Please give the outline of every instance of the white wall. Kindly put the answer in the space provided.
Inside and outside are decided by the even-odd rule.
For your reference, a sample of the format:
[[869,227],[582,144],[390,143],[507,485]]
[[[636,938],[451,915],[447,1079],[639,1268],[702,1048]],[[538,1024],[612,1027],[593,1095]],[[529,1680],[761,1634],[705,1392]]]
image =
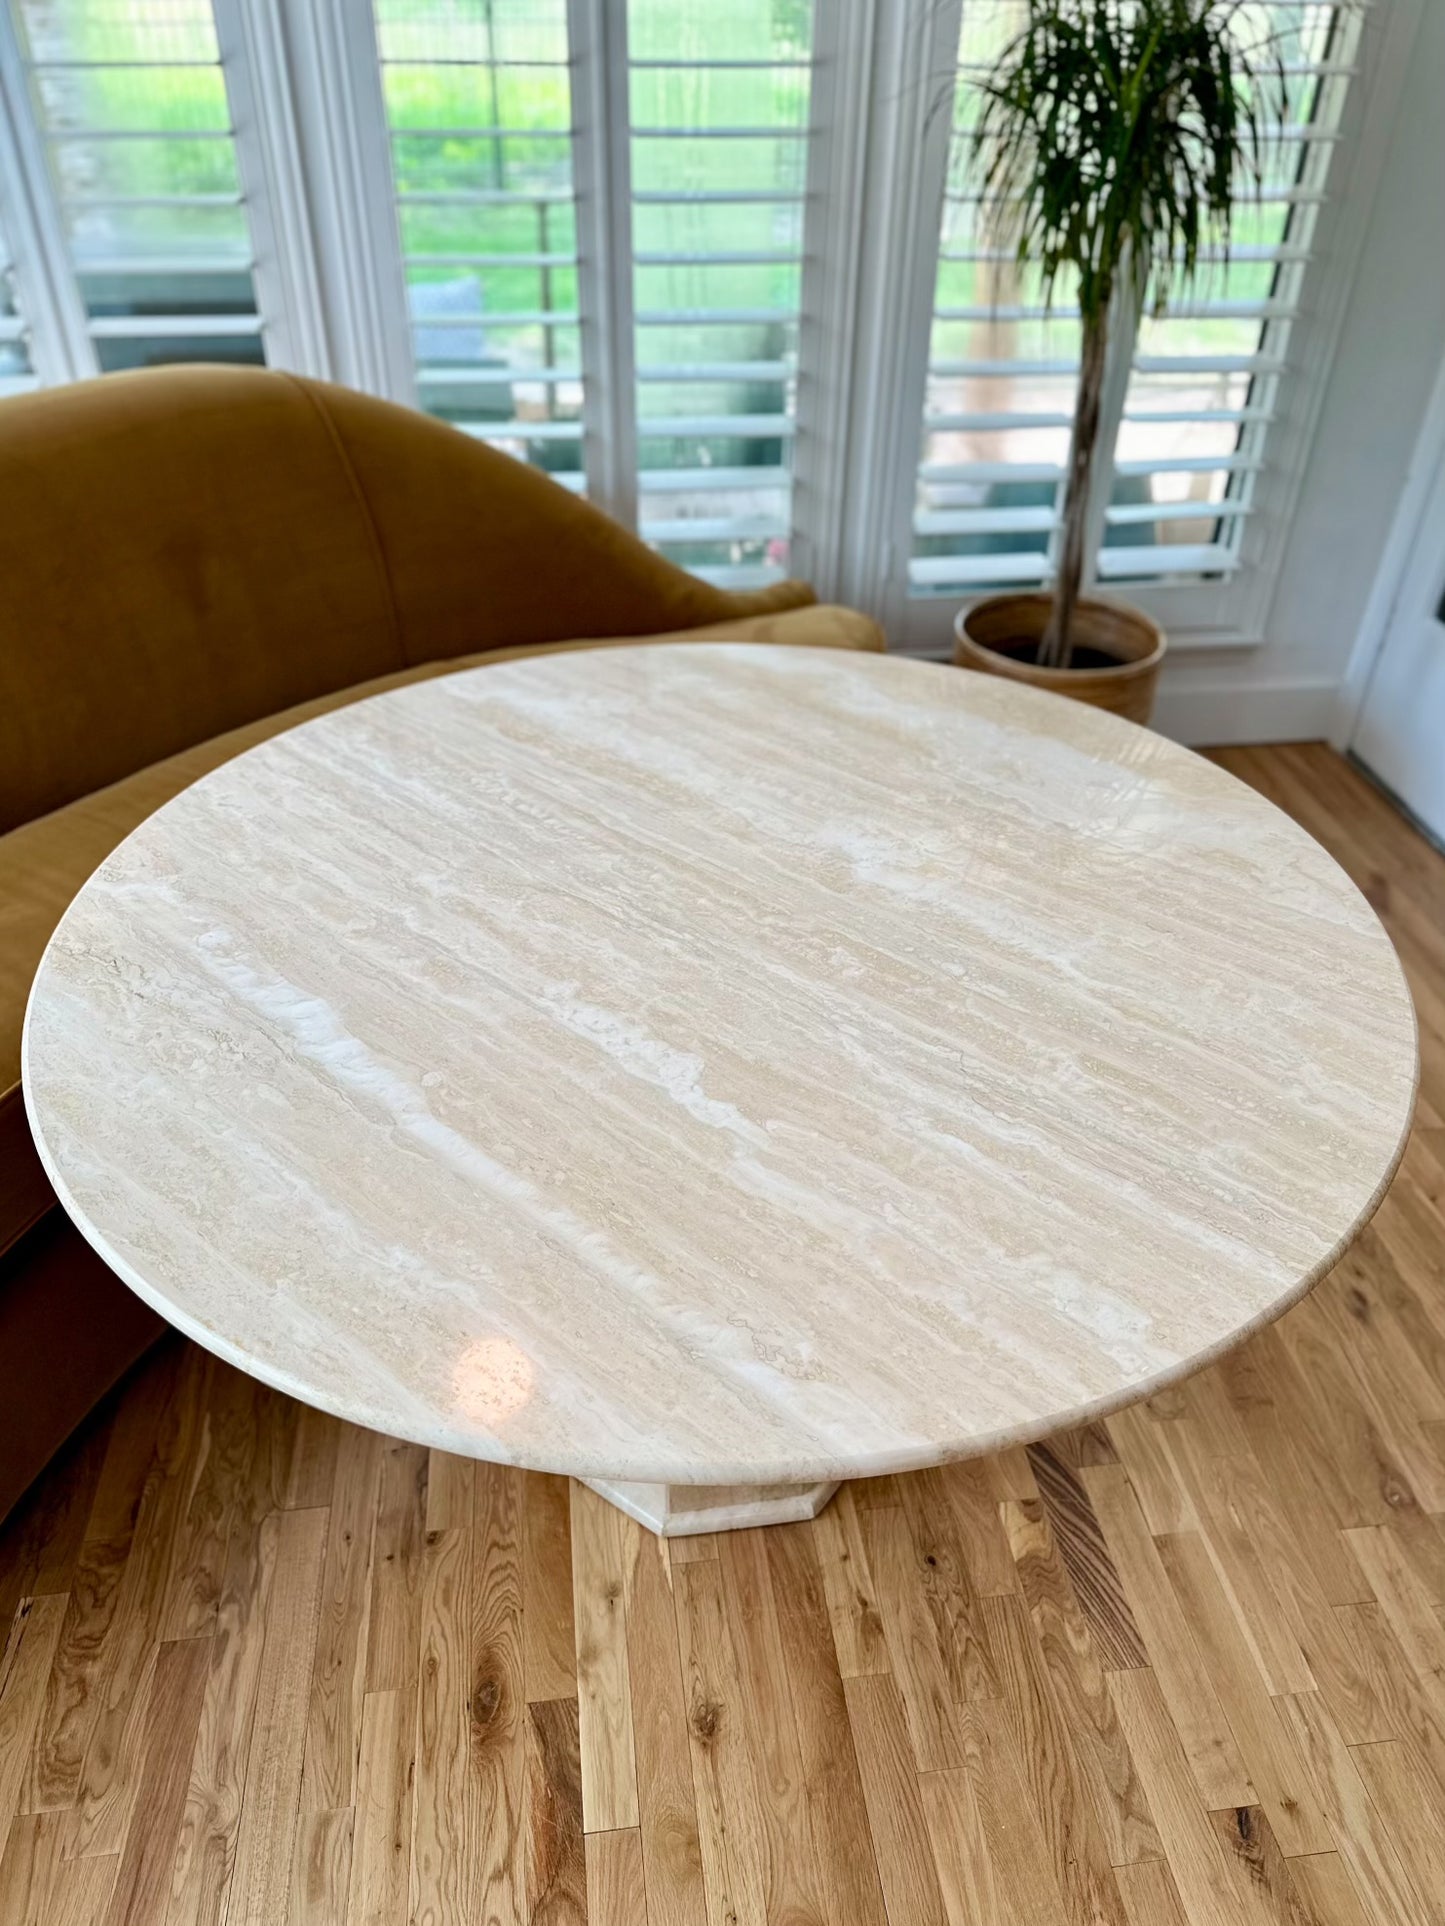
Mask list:
[[1155,725],[1194,744],[1327,737],[1335,703],[1366,608],[1445,349],[1445,0],[1385,0],[1372,10],[1368,109],[1341,215],[1328,244],[1359,251],[1327,390],[1316,428],[1263,645],[1208,655],[1181,653],[1169,666]]

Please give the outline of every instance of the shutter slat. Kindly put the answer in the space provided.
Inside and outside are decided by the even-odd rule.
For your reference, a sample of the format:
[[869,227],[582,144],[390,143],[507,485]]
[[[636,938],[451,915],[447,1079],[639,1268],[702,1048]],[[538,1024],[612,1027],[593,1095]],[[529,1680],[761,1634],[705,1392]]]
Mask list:
[[1236,551],[1219,544],[1180,545],[1158,544],[1135,547],[1103,547],[1098,557],[1098,573],[1104,581],[1153,576],[1231,574],[1240,566]]

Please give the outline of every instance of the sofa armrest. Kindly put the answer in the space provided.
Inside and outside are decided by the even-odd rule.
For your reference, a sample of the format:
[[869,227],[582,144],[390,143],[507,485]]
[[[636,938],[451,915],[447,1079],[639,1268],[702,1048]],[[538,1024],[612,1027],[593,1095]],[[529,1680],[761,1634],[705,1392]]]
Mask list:
[[839,648],[860,651],[885,652],[887,639],[881,625],[865,614],[842,605],[814,604],[778,612],[716,622],[668,639],[687,640],[742,640],[791,646]]

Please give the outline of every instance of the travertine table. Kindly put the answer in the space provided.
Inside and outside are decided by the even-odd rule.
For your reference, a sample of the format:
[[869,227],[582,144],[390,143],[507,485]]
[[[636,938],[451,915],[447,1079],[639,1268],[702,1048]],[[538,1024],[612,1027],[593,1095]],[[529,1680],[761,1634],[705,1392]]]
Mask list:
[[67,913],[38,973],[24,1038],[27,1103],[47,1170],[79,1227],[133,1289],[203,1344],[264,1380],[354,1421],[457,1452],[579,1475],[654,1527],[674,1531],[812,1514],[839,1480],[977,1453],[1109,1410],[1186,1373],[1280,1311],[1329,1266],[1377,1203],[1404,1143],[1417,1076],[1414,1015],[1395,955],[1369,907],[1323,850],[1267,802],[1208,763],[1112,717],[997,680],[894,659],[737,645],[679,645],[539,658],[434,680],[330,714],[230,762],[156,814],[101,867]]

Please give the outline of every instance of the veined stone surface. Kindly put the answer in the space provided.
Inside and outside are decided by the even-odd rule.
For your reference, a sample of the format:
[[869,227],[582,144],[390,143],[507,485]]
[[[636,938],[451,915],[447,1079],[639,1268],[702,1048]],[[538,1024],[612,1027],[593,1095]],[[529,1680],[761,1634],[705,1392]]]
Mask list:
[[995,679],[897,659],[740,645],[674,645],[537,658],[427,682],[324,716],[229,763],[154,815],[97,871],[61,923],[36,980],[24,1039],[27,1101],[48,1171],[80,1228],[134,1289],[200,1342],[273,1384],[357,1422],[464,1453],[605,1480],[698,1484],[807,1483],[910,1467],[1027,1438],[1149,1393],[1279,1312],[1331,1263],[1378,1201],[1404,1142],[1417,1076],[1414,1015],[1395,954],[1366,902],[1314,841],[1258,795],[1183,749],[1101,713]]

